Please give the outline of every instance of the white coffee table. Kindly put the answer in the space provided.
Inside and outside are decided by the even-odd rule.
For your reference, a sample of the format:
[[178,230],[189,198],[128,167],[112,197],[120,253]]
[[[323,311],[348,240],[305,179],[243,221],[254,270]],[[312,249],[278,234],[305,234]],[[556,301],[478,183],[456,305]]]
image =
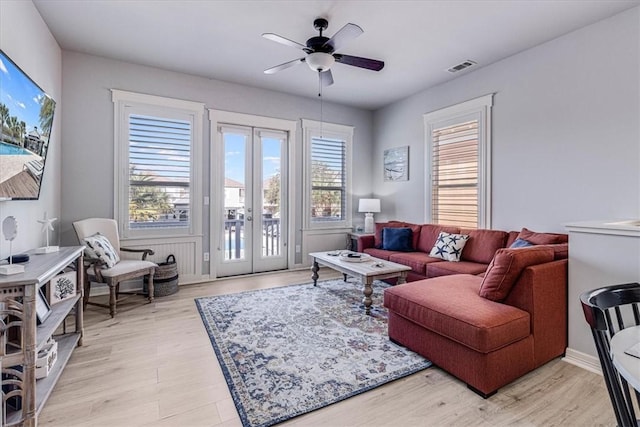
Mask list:
[[313,258],[312,278],[316,287],[319,276],[318,272],[320,264],[342,273],[346,282],[346,276],[352,276],[359,280],[363,285],[363,302],[365,306],[365,313],[370,316],[370,309],[372,302],[371,296],[373,292],[372,284],[374,280],[378,280],[392,278],[398,278],[397,284],[406,283],[407,273],[412,269],[404,265],[372,257],[366,254],[360,254],[363,258],[349,258],[344,255],[349,254],[357,254],[356,252],[346,251],[332,251],[328,252],[320,252],[310,253],[309,256]]

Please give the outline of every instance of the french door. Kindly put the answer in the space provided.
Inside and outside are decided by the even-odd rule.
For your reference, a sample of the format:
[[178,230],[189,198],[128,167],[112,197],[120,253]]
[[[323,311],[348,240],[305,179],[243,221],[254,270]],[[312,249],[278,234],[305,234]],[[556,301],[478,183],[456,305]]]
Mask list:
[[222,200],[216,206],[222,206],[221,219],[219,223],[219,240],[217,266],[217,276],[221,277],[235,275],[277,270],[287,268],[287,190],[286,186],[288,142],[287,132],[245,126],[221,125],[218,130],[224,158],[222,188],[217,192]]

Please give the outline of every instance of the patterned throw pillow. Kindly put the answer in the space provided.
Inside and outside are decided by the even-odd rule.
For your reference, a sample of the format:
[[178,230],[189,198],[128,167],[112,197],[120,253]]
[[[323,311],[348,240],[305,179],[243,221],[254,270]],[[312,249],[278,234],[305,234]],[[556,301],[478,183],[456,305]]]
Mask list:
[[107,268],[111,268],[120,261],[120,257],[107,238],[99,233],[85,238],[83,240],[86,246],[85,252],[87,257],[100,259],[106,264]]
[[440,232],[434,246],[429,254],[431,257],[438,258],[448,261],[459,262],[464,247],[469,238],[469,235],[446,233],[448,232]]

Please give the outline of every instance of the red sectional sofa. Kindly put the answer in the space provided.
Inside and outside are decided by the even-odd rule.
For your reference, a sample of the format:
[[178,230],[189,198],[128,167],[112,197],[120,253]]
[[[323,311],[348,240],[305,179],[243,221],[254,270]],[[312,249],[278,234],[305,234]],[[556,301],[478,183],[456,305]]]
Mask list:
[[[563,234],[535,233],[525,229],[519,232],[508,232],[496,230],[466,230],[429,224],[419,225],[397,222],[377,224],[379,241],[383,227],[411,228],[415,251],[407,252],[388,251],[374,247],[377,238],[363,235],[359,240],[359,250],[376,257],[411,266],[408,283],[388,288],[384,295],[384,305],[389,310],[388,331],[390,339],[424,356],[438,366],[464,381],[473,390],[485,398],[492,395],[502,386],[564,353],[567,343],[567,266],[568,236]],[[440,231],[469,235],[458,262],[442,260],[428,256]],[[513,249],[508,247],[520,236],[535,246]]]

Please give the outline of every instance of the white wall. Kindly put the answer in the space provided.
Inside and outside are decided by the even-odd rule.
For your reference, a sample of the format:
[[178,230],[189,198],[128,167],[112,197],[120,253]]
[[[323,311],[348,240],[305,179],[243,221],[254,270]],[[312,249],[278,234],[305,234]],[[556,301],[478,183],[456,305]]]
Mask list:
[[[375,217],[422,222],[425,217],[425,186],[423,114],[450,105],[490,93],[495,92],[493,114],[493,204],[493,228],[513,230],[524,226],[537,230],[565,232],[563,224],[570,221],[640,217],[640,69],[639,64],[640,8],[635,8],[465,75],[450,82],[424,91],[376,112],[374,118],[374,186],[376,194],[382,197],[382,212]],[[383,182],[381,168],[384,149],[410,144],[410,182]]]
[[[62,124],[64,137],[64,154],[62,178],[63,197],[62,218],[63,243],[70,244],[76,241],[71,223],[78,219],[95,216],[113,217],[113,108],[110,89],[118,89],[206,103],[207,108],[292,120],[304,118],[319,120],[320,108],[313,85],[309,87],[310,98],[297,97],[276,92],[142,66],[75,52],[63,51],[63,98],[66,106]],[[371,163],[372,125],[373,114],[368,111],[325,102],[323,109],[323,121],[355,126],[354,149],[359,153],[358,160],[367,165]],[[367,167],[354,177],[354,201],[353,206],[357,206],[357,198],[371,193],[371,171]],[[203,155],[204,178],[209,178],[209,123],[205,122],[205,145]],[[299,124],[296,145],[297,160],[296,179],[301,182],[302,131]],[[300,238],[302,197],[297,193],[296,244],[301,244]],[[203,228],[205,232],[204,244],[207,251],[209,213],[205,209]],[[204,182],[205,195],[209,193],[209,182]],[[297,262],[306,260],[300,254]]]
[[[463,76],[450,82],[422,92],[376,112],[374,118],[374,188],[382,200],[382,212],[375,217],[421,222],[425,219],[425,186],[423,114],[450,105],[490,93],[495,92],[492,124],[493,136],[492,168],[493,220],[492,229],[517,230],[524,226],[539,231],[567,232],[563,224],[580,221],[640,218],[640,8],[637,7]],[[382,182],[382,154],[385,149],[410,143],[410,182]],[[569,300],[569,345],[575,345],[577,350],[595,355],[588,328],[576,297]],[[576,289],[574,295],[590,289]]]
[[[1,0],[0,5],[0,48],[33,80],[57,102],[56,108],[40,196],[38,201],[0,201],[0,221],[12,214],[18,221],[18,236],[13,242],[13,254],[46,245],[45,235],[41,233],[41,226],[36,220],[42,219],[45,211],[52,217],[60,218],[61,152],[62,82],[61,73],[61,50],[32,2],[28,1],[11,1]],[[0,235],[0,259],[8,257],[9,243]],[[50,244],[56,244],[58,240],[57,231],[59,224],[55,222],[56,232],[50,235]]]

